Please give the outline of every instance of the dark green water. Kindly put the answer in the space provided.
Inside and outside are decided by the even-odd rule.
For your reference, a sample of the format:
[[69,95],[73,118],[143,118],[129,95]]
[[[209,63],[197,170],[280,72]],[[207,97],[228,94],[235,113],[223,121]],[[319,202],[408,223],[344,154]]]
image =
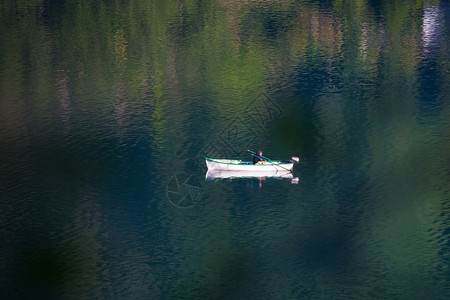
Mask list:
[[[0,7],[0,299],[430,299],[448,299],[450,293],[450,1],[344,1],[120,1],[5,1]],[[246,150],[260,148],[269,157],[278,160],[300,155],[301,161],[293,170],[300,183],[294,184],[287,178],[205,180],[204,156],[251,159]]]

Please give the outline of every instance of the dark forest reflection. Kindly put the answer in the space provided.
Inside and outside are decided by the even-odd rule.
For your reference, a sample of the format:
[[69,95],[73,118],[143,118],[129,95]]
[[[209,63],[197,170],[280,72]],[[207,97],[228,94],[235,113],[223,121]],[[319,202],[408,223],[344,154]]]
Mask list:
[[[344,1],[227,1],[19,1],[7,0],[0,3],[0,179],[0,237],[5,245],[0,252],[0,298],[170,298],[179,299],[218,298],[397,298],[444,299],[449,293],[449,253],[450,111],[450,6],[449,1]],[[204,157],[250,159],[246,150],[262,148],[269,157],[281,160],[296,154],[303,159],[293,174],[301,179],[295,185],[288,180],[264,180],[262,184],[243,179],[205,181]],[[169,192],[184,197],[178,178],[191,178],[196,200],[183,207],[172,206]]]

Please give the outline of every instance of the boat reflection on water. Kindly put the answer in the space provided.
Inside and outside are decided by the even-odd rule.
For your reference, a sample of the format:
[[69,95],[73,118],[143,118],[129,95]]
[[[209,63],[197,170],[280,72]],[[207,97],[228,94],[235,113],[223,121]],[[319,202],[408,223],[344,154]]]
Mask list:
[[259,180],[259,186],[260,188],[263,181],[269,178],[278,179],[290,179],[291,184],[298,184],[299,178],[293,176],[292,172],[288,171],[281,171],[277,170],[267,171],[262,172],[260,171],[254,172],[256,171],[237,171],[215,170],[208,170],[206,173],[205,180],[210,181],[214,180],[231,179],[229,180],[236,179],[255,179]]

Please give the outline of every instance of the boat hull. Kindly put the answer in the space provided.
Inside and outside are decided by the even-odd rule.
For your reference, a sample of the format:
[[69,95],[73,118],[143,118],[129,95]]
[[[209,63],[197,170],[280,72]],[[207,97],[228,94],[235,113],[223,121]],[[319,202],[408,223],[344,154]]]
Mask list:
[[293,162],[287,162],[275,161],[267,162],[264,164],[254,164],[248,161],[235,160],[225,159],[216,159],[206,158],[206,163],[208,170],[213,171],[221,170],[222,171],[249,172],[259,174],[265,172],[275,172],[273,171],[282,172],[291,172],[293,168]]
[[212,170],[208,170],[205,177],[206,180],[223,179],[227,179],[250,178],[281,178],[292,179],[294,174],[288,171],[280,171],[272,169],[271,171],[260,171],[256,172],[248,171],[242,171]]

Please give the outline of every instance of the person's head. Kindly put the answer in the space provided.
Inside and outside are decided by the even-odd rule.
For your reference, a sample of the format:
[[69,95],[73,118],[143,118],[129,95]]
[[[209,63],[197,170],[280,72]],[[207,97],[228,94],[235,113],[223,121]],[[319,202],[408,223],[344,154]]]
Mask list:
[[258,150],[257,154],[258,152],[258,155],[262,155],[263,153],[263,151],[262,150]]

